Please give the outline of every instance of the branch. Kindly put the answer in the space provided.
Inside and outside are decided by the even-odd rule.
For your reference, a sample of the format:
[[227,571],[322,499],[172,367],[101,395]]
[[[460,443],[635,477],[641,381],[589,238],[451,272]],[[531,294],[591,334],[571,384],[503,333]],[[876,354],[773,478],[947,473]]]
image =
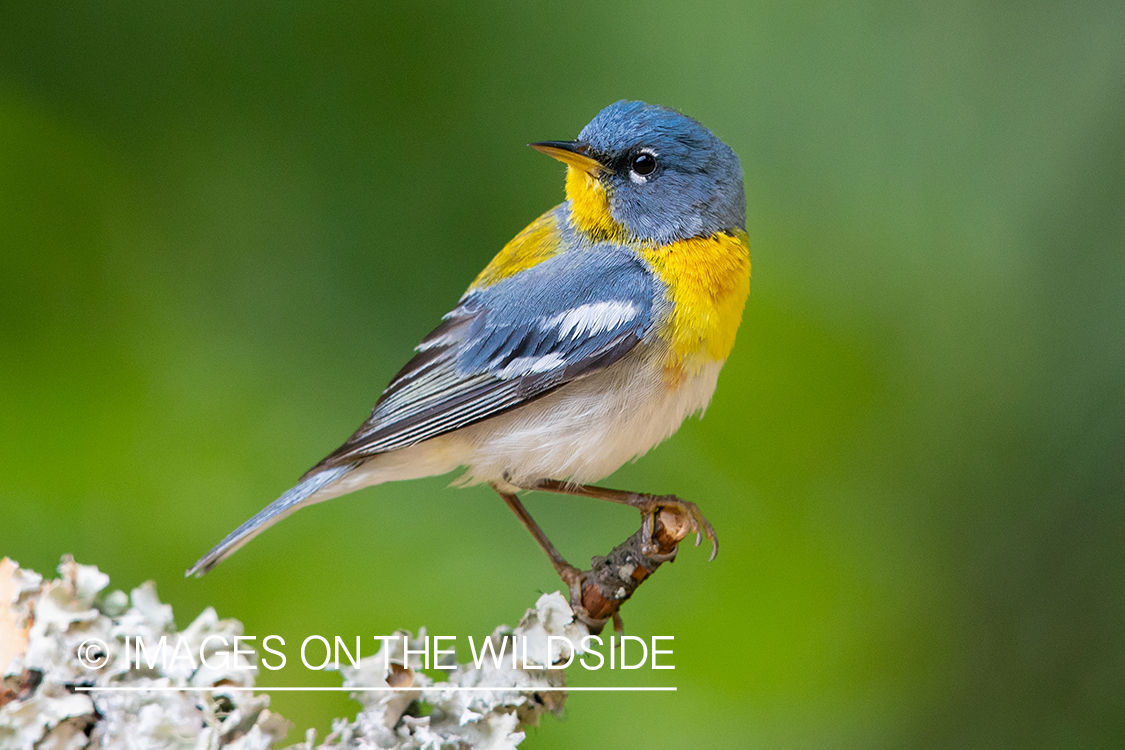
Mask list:
[[[228,648],[244,630],[237,619],[220,620],[213,608],[206,608],[184,631],[175,631],[171,605],[160,603],[151,580],[127,594],[108,590],[109,577],[92,566],[78,565],[68,554],[58,568],[59,578],[49,581],[3,557],[0,568],[0,746],[7,748],[125,746],[194,749],[269,750],[285,739],[292,724],[269,710],[269,694],[253,694],[257,655]],[[427,634],[400,631],[373,656],[341,670],[345,687],[365,688],[352,695],[363,706],[352,722],[341,718],[318,747],[314,730],[307,731],[301,748],[319,749],[457,747],[515,748],[544,711],[560,713],[566,701],[564,664],[584,654],[582,638],[599,633],[611,617],[619,623],[619,608],[665,559],[671,559],[691,523],[672,508],[658,512],[650,546],[661,560],[644,554],[643,528],[603,557],[595,557],[581,587],[581,606],[570,607],[559,593],[543,594],[514,629],[501,624],[486,640],[502,659],[485,659],[483,643],[479,662],[451,665],[447,681],[437,682],[420,670]],[[148,646],[142,663],[134,645],[139,637]],[[518,667],[510,655],[513,644],[522,644]],[[130,691],[95,690],[109,687],[134,688]],[[496,690],[443,690],[492,687]]]
[[581,590],[581,607],[575,607],[577,615],[593,634],[600,633],[609,619],[614,618],[615,624],[620,625],[619,608],[634,594],[636,590],[662,563],[662,558],[672,561],[680,543],[691,531],[690,521],[685,515],[671,508],[663,508],[656,515],[651,540],[660,558],[653,558],[643,552],[650,540],[646,540],[643,527],[615,548],[606,556],[592,558],[592,570],[587,571]]

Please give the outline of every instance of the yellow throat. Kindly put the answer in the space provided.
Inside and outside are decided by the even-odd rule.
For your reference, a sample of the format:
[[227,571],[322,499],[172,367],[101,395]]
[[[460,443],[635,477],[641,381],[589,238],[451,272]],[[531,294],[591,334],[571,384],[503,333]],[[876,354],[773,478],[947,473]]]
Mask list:
[[624,229],[612,217],[609,210],[609,198],[604,185],[598,178],[588,172],[570,165],[567,170],[565,189],[567,198],[570,202],[572,220],[575,226],[596,240],[617,239],[625,234]]

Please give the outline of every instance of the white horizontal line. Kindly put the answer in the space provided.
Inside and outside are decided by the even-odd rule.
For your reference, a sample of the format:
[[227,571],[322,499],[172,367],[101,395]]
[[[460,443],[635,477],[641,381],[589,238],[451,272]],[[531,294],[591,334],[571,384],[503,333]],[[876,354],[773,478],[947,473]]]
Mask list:
[[463,686],[385,687],[310,686],[306,687],[295,686],[249,687],[228,685],[227,686],[193,687],[169,686],[75,686],[73,690],[87,692],[96,691],[131,692],[153,691],[160,692],[222,691],[258,691],[262,692],[301,691],[370,692],[383,691],[459,692],[478,691],[558,692],[640,692],[677,691],[675,686],[594,686],[572,687],[498,686]]

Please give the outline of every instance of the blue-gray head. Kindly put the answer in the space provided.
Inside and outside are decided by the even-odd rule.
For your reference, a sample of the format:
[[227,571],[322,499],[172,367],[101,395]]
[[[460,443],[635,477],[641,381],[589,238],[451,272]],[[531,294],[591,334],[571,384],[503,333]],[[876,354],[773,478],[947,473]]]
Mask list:
[[535,148],[568,164],[567,193],[576,226],[596,236],[620,237],[664,243],[745,227],[745,199],[740,161],[734,151],[698,122],[669,108],[622,100],[603,109],[581,132],[577,141],[552,141],[530,144]]

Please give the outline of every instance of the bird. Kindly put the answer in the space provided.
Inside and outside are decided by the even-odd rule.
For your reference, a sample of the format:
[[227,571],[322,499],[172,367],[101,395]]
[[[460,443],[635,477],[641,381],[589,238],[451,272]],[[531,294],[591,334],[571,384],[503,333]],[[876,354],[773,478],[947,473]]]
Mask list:
[[[717,554],[718,536],[697,505],[677,497],[616,490],[592,485],[670,437],[690,415],[703,412],[713,397],[720,371],[733,347],[749,291],[750,261],[742,167],[734,151],[702,124],[672,108],[623,99],[602,109],[572,141],[540,141],[529,146],[565,164],[565,201],[541,215],[502,248],[386,387],[367,420],[339,447],[302,476],[301,481],[232,532],[185,573],[201,577],[266,528],[306,506],[379,484],[465,471],[455,485],[490,484],[532,534],[573,594],[584,574],[565,560],[521,503],[517,492],[540,491],[605,499],[639,509],[648,540],[661,507],[685,514],[698,544],[705,535]],[[657,545],[647,540],[642,551],[657,556]]]

